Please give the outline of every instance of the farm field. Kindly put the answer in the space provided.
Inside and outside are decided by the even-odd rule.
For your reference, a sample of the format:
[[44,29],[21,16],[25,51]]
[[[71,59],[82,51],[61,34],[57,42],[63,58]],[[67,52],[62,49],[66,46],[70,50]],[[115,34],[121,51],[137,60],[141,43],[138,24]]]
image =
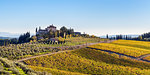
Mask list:
[[127,40],[116,40],[118,41],[113,41],[112,44],[116,44],[121,45],[134,47],[139,48],[146,49],[150,50],[150,42],[143,41],[139,41]]
[[121,56],[123,57],[118,56],[120,55],[112,54],[98,50],[86,48],[82,49],[81,49],[73,51],[56,54],[52,55],[35,58],[23,61],[28,65],[28,66],[34,70],[39,71],[43,71],[44,69],[48,72],[50,72],[53,74],[57,74],[52,69],[64,71],[75,72],[85,74],[95,74],[110,75],[114,74],[115,75],[149,75],[150,73],[150,63],[143,62],[135,60],[132,60],[129,58]]
[[34,66],[30,66],[28,67],[34,69],[32,70],[41,71],[45,71],[53,74],[54,75],[86,75],[86,74],[74,72],[67,71],[55,69],[42,67]]
[[[114,41],[111,43],[102,43],[90,46],[88,47],[93,48],[109,51],[116,52],[122,54],[128,55],[129,56],[138,57],[143,55],[150,54],[150,49],[148,49],[149,47],[149,42],[136,41],[126,40],[116,40],[118,41]],[[142,44],[143,43],[145,44]]]
[[[55,52],[59,51],[64,50],[76,49],[75,45],[79,45],[87,43],[92,43],[101,41],[105,41],[105,39],[95,38],[88,38],[78,37],[74,37],[72,38],[68,38],[66,39],[66,43],[64,44],[52,44],[36,43],[28,43],[20,44],[14,45],[16,44],[11,44],[8,46],[0,46],[0,56],[6,58],[13,60],[18,59],[20,59],[28,57],[37,55],[41,54],[52,53],[50,52]],[[58,48],[61,47],[65,47],[63,46],[67,46],[67,48]],[[52,48],[53,47],[55,48]]]
[[92,38],[78,37],[72,37],[70,38],[62,39],[66,41],[65,42],[64,44],[49,44],[37,43],[42,46],[47,47],[51,46],[52,47],[56,47],[69,46],[82,45],[80,44],[93,43],[103,41],[108,41],[108,39],[96,38]]

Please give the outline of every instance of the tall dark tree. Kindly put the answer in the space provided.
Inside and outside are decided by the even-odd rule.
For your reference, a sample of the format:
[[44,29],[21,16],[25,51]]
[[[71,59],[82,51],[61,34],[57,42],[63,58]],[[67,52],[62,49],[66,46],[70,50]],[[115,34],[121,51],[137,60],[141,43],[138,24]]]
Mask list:
[[145,33],[141,35],[143,39],[146,38],[150,38],[150,32],[146,33]]
[[67,28],[64,26],[60,28],[60,35],[61,37],[65,37],[65,36],[67,32]]
[[128,40],[128,36],[126,34],[126,40]]
[[109,37],[107,33],[106,37],[108,40]]
[[19,39],[19,43],[23,43],[31,41],[30,40],[30,33],[28,32],[22,35],[20,35]]
[[118,40],[119,39],[123,39],[123,36],[121,35],[116,35],[116,39]]
[[36,33],[38,31],[37,27],[36,29]]
[[74,29],[71,29],[71,28],[67,30],[67,34],[69,34],[69,35],[74,33]]

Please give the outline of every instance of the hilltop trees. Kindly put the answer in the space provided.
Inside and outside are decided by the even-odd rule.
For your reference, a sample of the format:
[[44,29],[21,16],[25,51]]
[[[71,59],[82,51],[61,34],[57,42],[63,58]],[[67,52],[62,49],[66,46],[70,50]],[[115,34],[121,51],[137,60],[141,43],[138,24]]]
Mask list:
[[71,28],[67,30],[67,34],[70,34],[68,35],[73,34],[74,34],[74,29],[71,29]]
[[61,37],[65,37],[66,39],[66,35],[69,35],[74,34],[74,29],[70,29],[72,28],[68,29],[64,26],[60,28],[60,35]]
[[36,42],[37,41],[37,37],[36,36],[32,36],[30,42]]
[[50,30],[48,34],[49,34],[49,37],[47,38],[54,38],[54,33],[56,33]]
[[142,36],[139,36],[138,39],[141,40],[143,39]]
[[140,35],[144,38],[150,38],[150,32],[146,33],[145,33],[142,35]]
[[28,32],[22,35],[20,35],[19,39],[19,43],[25,43],[30,41],[30,33]]
[[139,40],[146,41],[150,41],[150,32],[146,33],[145,33],[141,35],[140,35],[136,38],[132,39],[135,40]]
[[107,33],[106,38],[108,39],[112,39],[116,40],[121,39],[128,40],[132,40],[133,38],[129,35],[120,35],[122,34],[114,36],[109,36]]
[[65,37],[65,36],[67,32],[67,28],[64,26],[60,28],[60,35],[61,37]]
[[107,39],[109,39],[108,33],[106,36]]
[[60,31],[63,32],[67,32],[67,28],[64,26],[60,28]]
[[[62,37],[65,38],[69,36],[70,38],[74,33],[74,29],[70,29],[72,28],[68,29],[64,26],[59,29],[61,30],[57,30],[51,29],[47,31],[43,31],[44,33],[41,32],[39,36],[39,34],[36,34],[37,38],[40,37],[46,39],[54,38],[58,37]],[[36,27],[36,33],[38,31]]]

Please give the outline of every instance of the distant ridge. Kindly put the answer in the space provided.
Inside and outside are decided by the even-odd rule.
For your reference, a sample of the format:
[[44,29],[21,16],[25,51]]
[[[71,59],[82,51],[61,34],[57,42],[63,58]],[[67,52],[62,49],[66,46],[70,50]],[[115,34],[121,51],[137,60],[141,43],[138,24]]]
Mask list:
[[17,38],[21,35],[20,34],[14,33],[4,32],[0,32],[0,37],[3,38]]
[[0,39],[11,39],[8,37],[1,37],[0,35]]
[[[8,39],[13,38],[19,38],[20,35],[25,33],[14,33],[4,32],[0,32],[0,39],[3,38],[3,39],[7,39],[10,38]],[[30,33],[31,36],[35,34],[31,33]]]

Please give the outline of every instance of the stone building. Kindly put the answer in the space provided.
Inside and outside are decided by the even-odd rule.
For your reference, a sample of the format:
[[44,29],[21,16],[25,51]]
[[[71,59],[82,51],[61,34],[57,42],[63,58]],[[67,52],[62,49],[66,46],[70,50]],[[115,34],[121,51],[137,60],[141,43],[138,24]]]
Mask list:
[[41,27],[39,27],[39,30],[36,30],[36,34],[38,37],[38,39],[42,39],[44,38],[40,36],[43,35],[49,32],[49,31],[56,32],[58,30],[56,28],[53,24],[44,29],[41,29]]

